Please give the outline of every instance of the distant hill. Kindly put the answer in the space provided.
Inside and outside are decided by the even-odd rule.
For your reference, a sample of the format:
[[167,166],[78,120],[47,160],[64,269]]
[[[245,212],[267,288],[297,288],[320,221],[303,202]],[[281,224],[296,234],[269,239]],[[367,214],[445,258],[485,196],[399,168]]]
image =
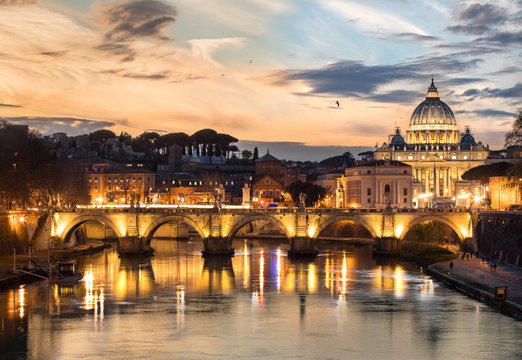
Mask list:
[[254,147],[258,147],[260,157],[265,154],[268,148],[271,154],[277,158],[283,160],[306,161],[321,161],[331,157],[338,156],[347,152],[353,153],[356,160],[360,158],[357,154],[367,151],[371,151],[375,148],[371,146],[313,146],[298,142],[268,142],[245,140],[240,140],[236,145],[242,150],[246,149],[252,151],[253,151]]

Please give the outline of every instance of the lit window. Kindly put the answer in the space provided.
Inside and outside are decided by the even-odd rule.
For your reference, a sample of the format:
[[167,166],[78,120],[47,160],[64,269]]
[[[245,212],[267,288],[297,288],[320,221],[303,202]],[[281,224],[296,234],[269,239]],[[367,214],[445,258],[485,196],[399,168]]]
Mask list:
[[398,156],[397,159],[400,160],[401,160],[401,156]]
[[425,159],[425,156],[423,155],[422,154],[421,159]]
[[443,155],[440,155],[439,158],[442,159],[443,159]]
[[464,155],[463,159],[464,157],[464,160],[467,160],[468,156],[466,155]]
[[452,155],[451,159],[452,157],[452,160],[456,160],[457,156],[456,155]]
[[413,159],[413,155],[409,155],[408,158],[408,160],[412,160]]

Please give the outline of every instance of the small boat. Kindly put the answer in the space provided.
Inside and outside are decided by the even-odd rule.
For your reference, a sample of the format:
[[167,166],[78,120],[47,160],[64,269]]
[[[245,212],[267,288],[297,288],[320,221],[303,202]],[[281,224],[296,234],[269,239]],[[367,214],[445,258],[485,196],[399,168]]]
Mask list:
[[75,262],[70,261],[58,262],[53,266],[52,275],[49,279],[50,282],[58,284],[73,284],[82,279],[84,274],[75,271]]

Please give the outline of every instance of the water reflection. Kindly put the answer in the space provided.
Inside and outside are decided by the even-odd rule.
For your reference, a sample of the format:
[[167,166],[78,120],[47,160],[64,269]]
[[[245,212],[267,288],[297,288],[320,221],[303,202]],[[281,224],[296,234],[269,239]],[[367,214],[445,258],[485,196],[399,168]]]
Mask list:
[[[101,358],[115,345],[114,356],[171,358],[167,350],[175,348],[179,358],[251,357],[279,359],[284,357],[323,358],[343,358],[352,351],[374,358],[453,358],[465,350],[481,357],[481,349],[509,358],[520,348],[517,341],[522,337],[522,330],[512,321],[471,300],[439,286],[411,266],[394,261],[373,258],[370,249],[337,245],[312,261],[295,261],[285,255],[284,244],[239,240],[233,245],[237,250],[234,257],[201,257],[201,242],[154,241],[155,256],[148,258],[121,257],[113,250],[83,258],[77,263],[84,274],[83,281],[72,287],[50,286],[44,281],[0,293],[1,349],[11,349],[0,353],[0,357],[41,358]],[[324,342],[317,342],[318,337],[329,338]]]

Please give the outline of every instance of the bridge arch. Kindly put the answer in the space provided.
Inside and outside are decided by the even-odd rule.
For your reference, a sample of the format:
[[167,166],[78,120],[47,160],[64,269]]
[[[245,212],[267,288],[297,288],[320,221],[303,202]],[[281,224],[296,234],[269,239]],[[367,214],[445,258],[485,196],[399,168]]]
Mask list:
[[465,236],[462,233],[459,228],[454,222],[450,220],[445,217],[439,216],[433,216],[419,216],[415,218],[407,224],[400,235],[397,237],[401,240],[403,240],[406,234],[416,225],[421,223],[430,221],[434,222],[438,222],[448,226],[452,231],[454,231],[457,236],[460,243],[464,241]]
[[143,235],[146,240],[146,244],[149,246],[154,234],[158,228],[167,223],[173,221],[181,221],[195,229],[201,238],[204,239],[208,237],[200,226],[193,220],[188,217],[183,216],[179,215],[171,215],[167,216],[161,217],[152,222],[146,230]]
[[123,236],[119,230],[119,229],[109,218],[102,215],[82,215],[73,219],[63,230],[59,236],[64,244],[68,242],[74,231],[83,224],[89,221],[93,221],[98,222],[110,227],[118,237],[118,238]]
[[355,215],[341,214],[343,215],[336,215],[329,217],[323,221],[319,223],[315,231],[310,237],[313,239],[317,239],[321,232],[328,226],[337,222],[344,221],[351,221],[361,226],[367,230],[373,238],[378,238],[377,234],[372,226],[363,218],[359,216]]
[[267,221],[276,224],[280,228],[287,238],[292,238],[292,233],[276,215],[261,214],[257,214],[245,215],[234,221],[234,224],[228,233],[228,235],[223,234],[224,236],[231,240],[239,230],[245,225],[254,221],[261,220]]

